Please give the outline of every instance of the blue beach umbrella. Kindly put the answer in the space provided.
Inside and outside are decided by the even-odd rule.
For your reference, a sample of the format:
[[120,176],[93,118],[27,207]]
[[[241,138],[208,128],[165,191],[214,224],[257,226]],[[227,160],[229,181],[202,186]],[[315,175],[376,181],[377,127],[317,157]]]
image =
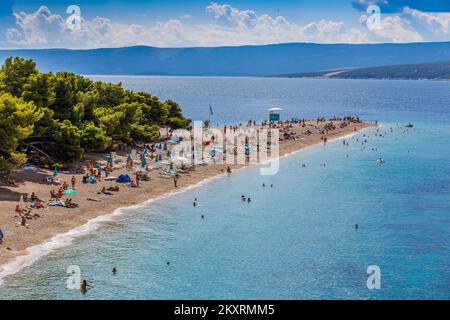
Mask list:
[[164,150],[168,149],[167,148],[167,143],[165,141],[164,146]]
[[129,153],[127,159],[128,160],[132,160],[132,156],[131,153]]
[[55,165],[54,169],[53,174],[54,177],[58,176],[58,169]]
[[169,150],[168,152],[167,150],[166,157],[170,157],[171,156],[171,152]]
[[170,170],[173,170],[174,169],[173,164],[171,161],[170,166]]

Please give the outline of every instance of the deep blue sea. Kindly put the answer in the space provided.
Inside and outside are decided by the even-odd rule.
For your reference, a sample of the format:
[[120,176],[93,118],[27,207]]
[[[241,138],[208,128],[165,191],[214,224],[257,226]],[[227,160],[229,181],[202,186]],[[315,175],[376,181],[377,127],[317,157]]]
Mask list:
[[[450,82],[249,78],[135,77],[91,77],[105,81],[122,82],[126,88],[148,91],[164,99],[173,99],[180,103],[186,115],[195,120],[208,119],[209,103],[213,108],[212,123],[232,123],[266,119],[267,107],[281,106],[284,118],[344,115],[357,115],[366,120],[377,120],[383,124],[379,131],[372,129],[347,139],[351,146],[344,146],[340,140],[310,148],[281,160],[279,173],[273,176],[261,176],[258,167],[248,168],[214,180],[182,193],[134,208],[125,209],[92,232],[74,239],[70,245],[55,250],[16,274],[6,277],[0,291],[0,298],[27,299],[450,299]],[[86,279],[94,286],[84,295],[78,290],[66,288],[67,268],[73,265],[80,266],[81,278]],[[381,289],[367,289],[367,267],[377,265],[381,272]],[[251,203],[241,203],[240,195],[251,196]],[[192,207],[193,198],[199,198],[199,207]],[[414,128],[404,128],[406,122],[414,122]],[[110,269],[117,266],[118,272],[114,277]],[[381,157],[386,161],[381,164],[375,161]]]

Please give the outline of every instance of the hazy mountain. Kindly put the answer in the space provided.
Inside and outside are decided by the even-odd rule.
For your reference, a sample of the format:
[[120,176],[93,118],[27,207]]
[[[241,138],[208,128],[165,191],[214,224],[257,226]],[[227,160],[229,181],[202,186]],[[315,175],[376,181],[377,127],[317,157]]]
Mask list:
[[420,79],[445,80],[450,80],[450,61],[444,61],[440,62],[416,64],[411,64],[365,68],[346,70],[340,70],[300,73],[280,75],[279,77],[315,77],[336,78],[359,79],[412,79],[416,80]]
[[160,48],[141,46],[121,48],[82,50],[51,49],[33,50],[0,50],[0,60],[10,56],[18,56],[35,59],[40,70],[49,71],[67,70],[83,74],[95,74],[162,75],[207,75],[264,76],[297,72],[311,72],[319,70],[371,67],[383,65],[410,64],[450,60],[450,42],[440,42],[436,43],[384,44],[310,44],[300,43],[254,46],[201,48]]

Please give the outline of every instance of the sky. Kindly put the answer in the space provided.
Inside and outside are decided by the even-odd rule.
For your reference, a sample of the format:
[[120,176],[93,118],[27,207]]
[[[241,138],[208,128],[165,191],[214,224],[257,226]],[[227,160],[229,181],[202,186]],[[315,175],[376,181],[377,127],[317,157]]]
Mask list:
[[[0,0],[0,49],[27,48],[61,48],[80,49],[145,45],[161,47],[228,46],[299,42],[328,43],[358,43],[450,41],[450,0],[225,0],[221,1],[183,0],[38,0]],[[67,10],[73,4],[80,10]]]

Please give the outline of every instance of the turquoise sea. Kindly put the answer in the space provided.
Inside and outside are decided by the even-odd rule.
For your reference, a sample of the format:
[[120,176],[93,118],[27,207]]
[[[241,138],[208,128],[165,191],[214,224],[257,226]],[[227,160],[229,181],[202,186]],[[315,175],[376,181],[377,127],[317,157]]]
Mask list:
[[[148,91],[165,99],[171,98],[179,102],[187,115],[196,121],[208,118],[208,103],[214,108],[213,123],[231,123],[265,119],[268,106],[281,106],[284,118],[327,116],[353,114],[367,120],[377,120],[384,124],[378,131],[371,129],[347,139],[349,147],[343,145],[341,139],[324,146],[316,146],[282,159],[279,173],[273,176],[260,176],[258,167],[249,168],[216,179],[181,193],[139,206],[122,210],[105,220],[76,231],[83,236],[59,238],[60,242],[69,241],[69,245],[57,248],[17,273],[6,277],[0,289],[0,299],[450,299],[450,82],[409,81],[335,80],[252,78],[125,77],[91,77],[97,79],[123,83],[129,89]],[[85,294],[67,288],[67,268],[74,265],[79,266],[82,278],[87,279],[94,287]],[[367,267],[377,265],[381,272],[381,289],[372,291],[367,288]],[[241,195],[251,196],[251,203],[241,203]],[[199,208],[192,207],[193,198],[199,198]],[[414,128],[404,128],[406,122],[414,122]],[[110,271],[114,265],[119,272],[114,276]],[[35,250],[36,257],[46,249]],[[387,161],[381,164],[376,161],[380,157]]]

